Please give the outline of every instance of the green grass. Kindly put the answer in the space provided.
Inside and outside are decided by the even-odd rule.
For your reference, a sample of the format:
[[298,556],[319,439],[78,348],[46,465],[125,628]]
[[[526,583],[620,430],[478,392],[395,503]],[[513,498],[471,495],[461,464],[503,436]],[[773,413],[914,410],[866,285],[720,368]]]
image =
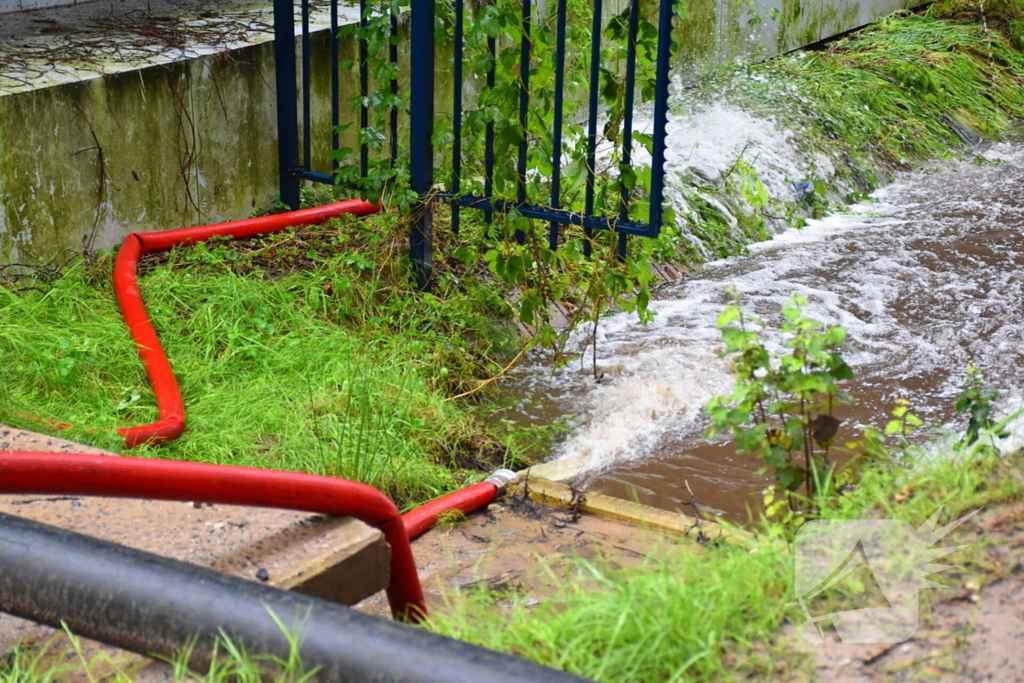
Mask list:
[[[601,681],[616,681],[771,680],[806,664],[779,639],[786,624],[804,620],[797,608],[785,604],[794,601],[792,545],[778,526],[771,524],[749,549],[725,546],[698,552],[691,543],[665,550],[663,559],[648,559],[640,568],[621,570],[596,562],[576,561],[563,575],[552,576],[553,594],[533,606],[526,595],[482,591],[451,594],[445,607],[433,611],[429,627],[444,634],[501,651],[513,653]],[[897,518],[917,527],[942,507],[941,525],[975,509],[1024,498],[1021,454],[1005,458],[979,451],[973,454],[941,454],[908,467],[876,468],[866,471],[857,489],[837,499],[821,517],[833,519]],[[986,551],[987,543],[969,521],[962,532],[973,545],[948,558],[958,569],[938,575],[938,582],[961,586],[968,576],[983,584],[1008,571],[993,564]],[[934,591],[921,592],[925,617]],[[852,598],[841,593],[835,600]]]
[[[496,293],[470,279],[444,278],[434,294],[418,294],[409,284],[386,223],[346,220],[300,233],[286,233],[243,245],[216,242],[172,251],[164,264],[148,268],[140,282],[151,316],[180,383],[186,405],[188,430],[178,441],[128,452],[136,455],[293,470],[351,478],[377,486],[403,503],[420,501],[452,489],[469,475],[464,467],[499,465],[517,455],[462,402],[444,402],[448,395],[475,385],[467,379],[490,377],[521,343],[516,329],[504,321],[504,304]],[[58,434],[117,451],[121,440],[108,430],[157,420],[155,402],[109,284],[112,256],[74,261],[55,280],[24,280],[0,290],[0,355],[5,361],[0,378],[0,422],[54,432],[46,419],[79,426]]]
[[[84,649],[80,639],[65,627],[65,633],[57,635],[46,643],[37,647],[19,647],[0,659],[0,683],[48,683],[62,681],[70,678],[111,683],[129,683],[135,679],[142,662],[134,657],[117,658],[102,650],[90,655]],[[286,658],[250,653],[247,648],[222,634],[212,644],[212,665],[205,671],[196,671],[189,663],[193,645],[188,645],[165,662],[170,666],[170,680],[193,683],[303,683],[315,673],[317,669],[309,669],[302,664],[300,653],[300,641],[295,635],[284,630],[291,648]]]
[[886,180],[889,170],[909,168],[926,159],[948,156],[963,148],[957,129],[992,138],[1005,134],[1014,120],[1024,119],[1024,99],[1020,95],[1024,79],[1024,25],[1016,17],[1024,17],[1024,2],[1009,0],[987,7],[987,27],[981,23],[976,3],[952,0],[934,5],[925,16],[904,11],[878,20],[865,29],[814,52],[797,52],[758,64],[734,65],[709,75],[700,90],[712,98],[723,92],[727,99],[794,132],[793,142],[805,151],[830,156],[838,172],[833,178],[817,178],[820,183],[853,180],[863,190],[873,189]]
[[[497,452],[499,459],[519,456],[464,406],[443,399],[475,385],[467,379],[493,376],[521,344],[497,289],[474,279],[475,265],[452,267],[433,296],[412,292],[399,256],[400,243],[378,223],[347,220],[328,226],[318,239],[300,240],[288,233],[241,251],[228,243],[180,250],[142,279],[146,301],[183,388],[190,429],[180,441],[133,454],[297,470],[355,478],[373,484],[406,503],[443,492],[474,475],[463,467]],[[725,547],[694,553],[691,546],[668,549],[636,570],[613,569],[598,562],[577,562],[553,579],[553,594],[534,605],[525,596],[478,592],[455,594],[445,610],[436,611],[429,627],[445,634],[605,681],[658,681],[745,678],[769,680],[777,674],[781,629],[800,617],[792,606],[792,554],[783,528],[769,525],[753,550]],[[729,82],[730,97],[756,110],[780,115],[807,149],[829,151],[867,188],[879,183],[878,163],[900,168],[922,158],[947,155],[960,145],[953,125],[996,136],[1024,114],[1021,3],[1009,1],[989,17],[989,29],[954,19],[977,19],[968,3],[943,2],[927,16],[901,14],[817,53],[741,67],[718,77]],[[55,279],[22,280],[0,289],[0,421],[18,426],[43,427],[23,412],[100,430],[69,430],[65,435],[116,450],[119,442],[104,429],[152,421],[157,413],[137,356],[115,304],[109,282],[111,257],[75,262]],[[876,467],[863,471],[858,487],[823,509],[825,518],[896,517],[918,525],[942,505],[946,522],[969,510],[1022,497],[1021,458],[976,454],[923,459],[912,467]],[[981,541],[955,555],[959,576],[998,576]],[[4,681],[49,680],[46,667],[27,675],[31,651],[8,658]],[[290,272],[290,265],[316,259],[315,268]],[[763,80],[737,79],[751,71],[767,77]]]

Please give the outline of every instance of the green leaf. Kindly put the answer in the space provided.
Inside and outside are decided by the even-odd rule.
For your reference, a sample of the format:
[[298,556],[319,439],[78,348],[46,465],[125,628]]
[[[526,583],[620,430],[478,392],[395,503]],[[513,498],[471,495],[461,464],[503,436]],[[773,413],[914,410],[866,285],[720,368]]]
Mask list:
[[525,279],[525,265],[523,257],[519,255],[513,255],[508,258],[505,263],[505,267],[503,277],[508,284],[519,284]]
[[637,176],[632,166],[627,164],[619,164],[620,178],[620,184],[628,190],[632,190],[635,188],[637,180]]
[[791,491],[797,489],[804,480],[804,474],[802,470],[791,466],[776,468],[775,476],[780,485],[786,489]]
[[619,81],[616,75],[602,65],[601,70],[601,98],[608,104],[614,104],[617,102],[619,89]]
[[496,8],[488,6],[484,6],[477,21],[478,27],[489,37],[496,37],[500,31],[499,15]]
[[716,325],[719,329],[723,328],[730,323],[740,319],[741,316],[739,308],[735,306],[727,306],[726,308],[718,317]]
[[763,440],[757,432],[753,430],[738,430],[735,434],[736,445],[738,450],[743,453],[755,453],[761,451],[764,446]]
[[971,407],[971,422],[981,427],[984,426],[988,426],[989,418],[992,408],[990,405],[980,404],[976,404]]
[[743,349],[746,344],[748,334],[738,328],[732,327],[727,327],[722,330],[722,339],[728,351],[738,351]]
[[635,301],[637,310],[642,312],[647,311],[650,300],[650,294],[646,287],[640,289],[636,296]]
[[845,343],[847,332],[843,327],[836,326],[828,330],[828,336],[830,341],[837,346],[841,346]]
[[[836,380],[846,380],[853,379],[854,375],[852,370],[840,357],[837,364],[832,367],[831,372],[831,376]],[[839,357],[834,355],[832,359],[836,359]]]
[[784,468],[788,465],[788,461],[783,450],[781,448],[773,446],[767,452],[765,458],[766,461],[769,465],[778,469]]
[[653,136],[638,132],[633,132],[633,139],[643,145],[646,150],[651,154],[653,154]]

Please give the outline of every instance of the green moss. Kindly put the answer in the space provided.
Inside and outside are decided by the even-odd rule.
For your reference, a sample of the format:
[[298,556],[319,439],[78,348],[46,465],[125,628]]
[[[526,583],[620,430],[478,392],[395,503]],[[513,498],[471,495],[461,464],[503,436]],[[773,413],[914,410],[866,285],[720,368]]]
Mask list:
[[817,5],[809,5],[801,0],[782,0],[782,7],[778,18],[779,30],[777,41],[777,52],[781,53],[816,42],[822,38],[821,23]]
[[718,0],[690,0],[686,3],[685,16],[678,21],[673,36],[677,51],[674,68],[685,74],[699,71],[714,63],[714,59],[717,49],[716,33]]
[[9,96],[0,98],[0,191],[7,232],[0,235],[0,241],[17,259],[30,258],[36,253],[48,256],[76,246],[77,234],[65,232],[62,217],[66,215],[68,206],[78,204],[95,207],[99,164],[97,155],[87,147],[92,146],[87,125],[76,113],[89,98],[89,83],[77,83],[59,89],[53,88],[33,92],[31,97]]

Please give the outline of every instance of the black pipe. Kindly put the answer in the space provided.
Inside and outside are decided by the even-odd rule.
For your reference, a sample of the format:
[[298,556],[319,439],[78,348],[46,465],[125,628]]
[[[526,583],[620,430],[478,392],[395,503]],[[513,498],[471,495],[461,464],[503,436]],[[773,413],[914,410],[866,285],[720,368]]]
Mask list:
[[174,657],[198,636],[190,661],[193,668],[207,668],[214,643],[221,632],[251,653],[265,653],[287,659],[291,645],[271,614],[299,637],[301,661],[307,670],[320,667],[314,681],[405,681],[449,683],[510,682],[566,683],[587,680],[522,659],[440,636],[421,629],[365,614],[338,604],[279,589],[25,519],[0,513],[0,611],[57,627],[64,621],[73,633],[147,655]]

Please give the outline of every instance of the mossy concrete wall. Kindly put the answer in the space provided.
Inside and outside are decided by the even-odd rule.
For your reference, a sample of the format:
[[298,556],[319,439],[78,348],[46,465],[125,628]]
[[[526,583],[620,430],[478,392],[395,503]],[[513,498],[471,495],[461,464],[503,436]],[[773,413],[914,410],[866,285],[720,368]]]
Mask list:
[[[276,115],[273,42],[266,42],[226,52],[0,96],[0,263],[42,261],[69,250],[111,247],[130,232],[151,231],[242,218],[271,204],[278,190]],[[741,57],[760,58],[804,45],[861,25],[904,6],[904,0],[756,0],[752,6],[733,0],[688,0],[676,36],[680,50],[677,68],[691,71]],[[322,30],[312,34],[313,171],[329,172],[330,131],[328,34]],[[437,113],[450,112],[452,86],[449,65],[439,58],[437,72]],[[357,92],[357,73],[341,73],[343,112]],[[341,46],[341,61],[354,57],[354,42]],[[406,53],[401,56],[402,73],[408,73]],[[350,130],[342,145],[354,146]]]
[[865,25],[874,19],[894,12],[924,4],[923,0],[751,0],[685,0],[675,39],[679,50],[676,68],[690,72],[738,59],[760,59],[800,48]]
[[0,97],[0,262],[43,260],[64,250],[108,246],[134,231],[151,231],[247,216],[255,206],[265,207],[272,198],[277,171],[275,139],[276,111],[273,88],[274,70],[272,44],[266,43],[223,54],[114,74]]

